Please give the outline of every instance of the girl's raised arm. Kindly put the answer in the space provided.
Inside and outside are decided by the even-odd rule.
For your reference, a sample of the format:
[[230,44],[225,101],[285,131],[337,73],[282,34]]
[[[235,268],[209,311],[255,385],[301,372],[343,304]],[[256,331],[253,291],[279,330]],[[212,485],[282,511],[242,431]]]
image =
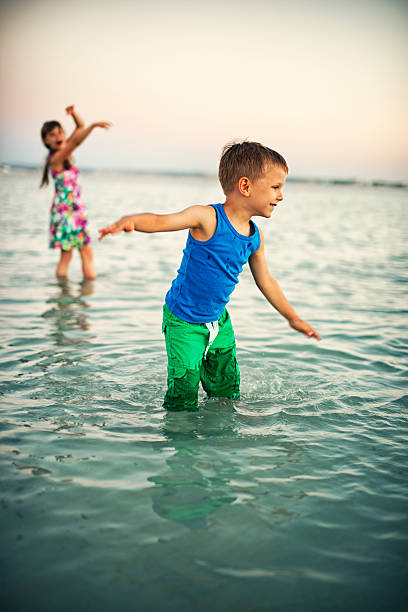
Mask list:
[[82,119],[77,113],[75,110],[74,105],[69,105],[71,106],[67,106],[65,110],[68,115],[71,115],[75,123],[75,127],[74,130],[70,136],[67,140],[68,141],[69,141],[78,129],[82,129],[85,125],[83,120]]
[[75,148],[76,148],[88,137],[92,130],[96,127],[100,127],[106,129],[110,129],[111,123],[104,121],[93,123],[86,128],[80,128],[76,129],[67,142],[63,148],[52,155],[50,159],[50,165],[59,165],[63,163],[63,161],[69,157]]

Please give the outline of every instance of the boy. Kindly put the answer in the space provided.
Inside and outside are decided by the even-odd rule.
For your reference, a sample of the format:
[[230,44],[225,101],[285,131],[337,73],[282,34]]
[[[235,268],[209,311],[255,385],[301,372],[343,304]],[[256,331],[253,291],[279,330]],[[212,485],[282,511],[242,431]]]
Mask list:
[[264,253],[263,235],[252,220],[253,216],[270,217],[275,207],[283,200],[282,191],[288,171],[287,163],[280,154],[258,143],[243,142],[225,146],[220,160],[219,179],[226,197],[225,204],[202,206],[196,205],[174,214],[159,215],[148,213],[125,216],[115,223],[100,230],[100,241],[105,235],[125,231],[159,232],[189,229],[186,247],[178,274],[166,296],[163,311],[163,322],[168,360],[168,388],[162,405],[169,410],[197,410],[199,382],[210,397],[238,398],[240,378],[236,355],[235,338],[229,315],[225,307],[236,284],[243,265],[248,261],[257,286],[274,308],[287,319],[293,329],[320,340],[319,335],[304,321],[300,319],[269,272]]

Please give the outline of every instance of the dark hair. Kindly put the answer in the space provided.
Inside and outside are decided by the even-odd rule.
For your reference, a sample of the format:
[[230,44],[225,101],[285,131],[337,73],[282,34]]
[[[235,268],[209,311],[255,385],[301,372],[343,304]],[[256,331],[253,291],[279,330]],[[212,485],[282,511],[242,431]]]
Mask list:
[[277,152],[257,142],[244,141],[242,142],[234,142],[226,145],[223,149],[219,166],[219,180],[225,194],[227,195],[232,192],[236,183],[240,178],[245,176],[252,180],[260,178],[268,166],[278,166],[288,172],[288,167],[284,158]]
[[[50,151],[46,158],[45,163],[43,169],[42,178],[40,188],[48,185],[49,181],[48,177],[49,167],[49,163],[52,152],[48,144],[45,143],[44,140],[48,133],[52,131],[56,127],[63,129],[60,123],[56,120],[52,120],[44,123],[41,129],[41,136],[43,143],[46,147]],[[70,169],[71,165],[68,159],[65,159],[63,163],[64,169]]]

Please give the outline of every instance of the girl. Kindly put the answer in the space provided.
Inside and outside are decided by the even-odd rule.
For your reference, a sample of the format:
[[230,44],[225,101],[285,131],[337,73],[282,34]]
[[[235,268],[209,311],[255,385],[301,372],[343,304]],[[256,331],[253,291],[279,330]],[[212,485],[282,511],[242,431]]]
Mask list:
[[42,178],[41,187],[48,185],[48,173],[50,168],[55,184],[55,193],[51,209],[50,230],[50,248],[60,248],[60,258],[56,271],[57,277],[66,277],[71,259],[74,247],[79,249],[81,257],[83,275],[85,279],[96,279],[92,251],[90,244],[91,239],[87,227],[88,220],[85,206],[81,198],[81,189],[78,183],[78,169],[73,163],[71,157],[72,151],[84,141],[95,127],[109,128],[111,124],[107,122],[96,122],[85,128],[83,122],[74,110],[74,106],[68,106],[66,110],[67,114],[72,116],[76,127],[67,140],[64,129],[58,121],[49,121],[44,123],[41,130],[42,141],[49,151],[45,164]]

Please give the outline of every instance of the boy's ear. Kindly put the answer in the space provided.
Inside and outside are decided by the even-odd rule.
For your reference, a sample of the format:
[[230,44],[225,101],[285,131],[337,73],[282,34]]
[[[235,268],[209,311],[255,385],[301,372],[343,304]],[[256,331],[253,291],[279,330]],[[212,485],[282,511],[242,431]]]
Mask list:
[[241,195],[245,197],[249,197],[251,189],[251,180],[246,177],[241,177],[238,182],[238,189]]

